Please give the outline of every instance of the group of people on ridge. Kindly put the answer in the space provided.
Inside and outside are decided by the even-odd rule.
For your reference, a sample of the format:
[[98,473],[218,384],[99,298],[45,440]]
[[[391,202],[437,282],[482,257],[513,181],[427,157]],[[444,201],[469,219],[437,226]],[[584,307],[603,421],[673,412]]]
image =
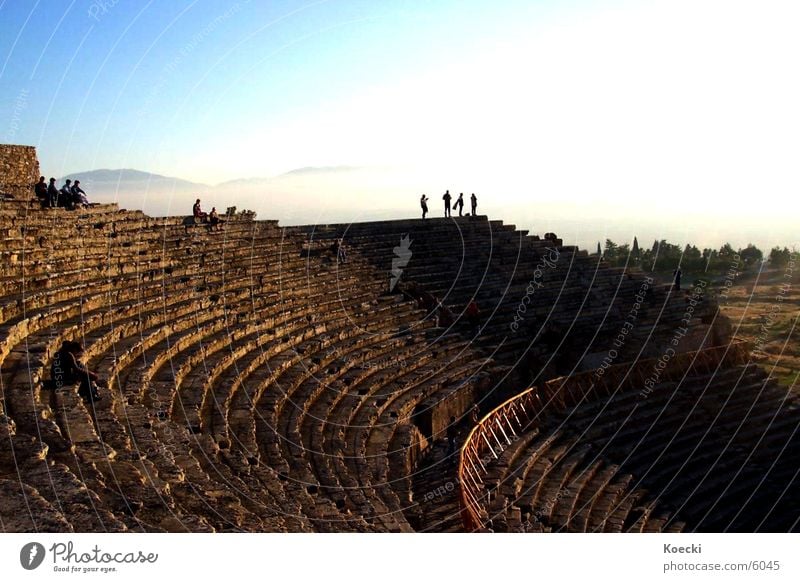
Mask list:
[[57,188],[55,178],[50,178],[49,184],[45,183],[45,177],[41,176],[35,185],[34,190],[36,197],[41,204],[42,208],[53,208],[58,207],[72,210],[82,207],[89,207],[90,205],[85,192],[81,189],[79,180],[73,181],[67,178],[61,189]]
[[[442,197],[444,204],[444,217],[451,217],[451,203],[452,197],[448,189]],[[427,203],[429,199],[424,193],[420,199],[420,204],[422,211],[422,218],[425,219],[428,212],[428,207]],[[458,209],[459,216],[463,216],[464,199],[463,198],[464,194],[460,193],[453,206]],[[474,192],[470,197],[471,205],[471,216],[477,216],[477,198]]]

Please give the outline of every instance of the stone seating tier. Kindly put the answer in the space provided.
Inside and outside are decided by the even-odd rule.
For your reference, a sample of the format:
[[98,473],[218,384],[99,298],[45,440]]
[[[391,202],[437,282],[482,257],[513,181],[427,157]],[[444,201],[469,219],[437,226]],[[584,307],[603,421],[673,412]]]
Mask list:
[[[754,364],[745,364],[659,384],[648,396],[636,391],[624,391],[564,410],[551,410],[487,465],[484,491],[487,523],[497,531],[788,531],[798,516],[797,509],[782,503],[782,512],[774,512],[766,500],[780,489],[786,496],[794,485],[792,455],[795,459],[800,447],[792,427],[796,422],[797,399],[786,401],[786,394]],[[767,492],[762,483],[764,467],[769,470],[772,487]]]
[[[20,482],[9,498],[27,498],[38,508],[31,519],[4,520],[6,529],[69,531],[411,531],[388,470],[389,444],[397,428],[412,425],[417,406],[440,391],[475,390],[469,378],[487,362],[454,335],[431,341],[432,323],[411,303],[397,296],[383,296],[384,282],[367,259],[353,252],[345,266],[328,252],[312,259],[302,254],[303,238],[273,221],[230,220],[221,231],[186,223],[184,218],[156,219],[111,205],[74,212],[4,204],[0,206],[0,229],[10,236],[0,260],[7,269],[0,284],[4,300],[1,329],[0,376],[3,385],[2,414],[13,431],[1,447],[0,483]],[[78,338],[85,344],[88,365],[111,381],[104,398],[91,405],[81,401],[73,390],[43,390],[51,358],[63,340]],[[15,458],[33,447],[39,451],[21,471]],[[407,365],[391,366],[400,356]]]
[[[506,331],[532,277],[542,282],[528,315],[570,329],[571,354],[602,347],[595,332],[613,334],[641,278],[610,268],[556,238],[542,240],[487,218],[355,224],[347,229],[348,263],[340,263],[330,247],[342,224],[312,229],[323,237],[309,237],[312,227],[284,227],[246,215],[231,216],[219,230],[183,217],[151,217],[110,204],[74,211],[40,208],[26,201],[1,201],[0,232],[6,236],[0,260],[0,488],[16,511],[2,511],[3,528],[13,531],[413,531],[421,507],[413,497],[416,479],[432,470],[423,464],[433,446],[443,439],[451,415],[463,419],[473,404],[494,396],[513,367],[498,364],[528,350],[546,358],[551,347],[524,334],[509,338]],[[87,404],[71,389],[45,390],[52,356],[67,338],[84,342],[88,366],[110,380],[101,400]],[[413,281],[440,296],[457,317],[454,326],[440,327],[415,301],[388,286],[393,254],[403,232],[411,232],[413,256],[403,270],[400,288]],[[658,332],[682,313],[679,301],[660,289],[644,320]],[[463,318],[464,304],[476,296],[487,319],[477,339]],[[563,483],[579,475],[584,456],[554,473]],[[538,262],[556,249],[561,259],[553,269],[538,270]],[[599,468],[581,481],[588,488],[605,469]]]

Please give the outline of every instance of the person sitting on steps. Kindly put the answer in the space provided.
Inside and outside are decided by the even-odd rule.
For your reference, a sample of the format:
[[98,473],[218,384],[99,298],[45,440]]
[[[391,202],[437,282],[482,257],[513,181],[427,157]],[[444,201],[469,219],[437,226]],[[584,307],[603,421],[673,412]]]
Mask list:
[[71,189],[71,202],[73,208],[77,208],[81,206],[88,207],[89,203],[85,192],[81,189],[79,180],[76,180],[73,185]]
[[70,209],[72,208],[73,192],[73,188],[71,179],[66,179],[65,183],[59,191],[58,206],[62,206],[66,208]]
[[67,340],[63,342],[61,347],[56,353],[51,364],[51,380],[53,388],[57,390],[65,386],[71,386],[80,382],[78,393],[86,402],[100,400],[97,387],[107,387],[106,382],[100,378],[98,374],[88,369],[81,361],[84,352],[81,343]]
[[193,217],[195,218],[195,222],[199,222],[203,223],[207,222],[207,214],[201,210],[201,202],[199,197],[193,205]]
[[224,220],[219,219],[217,212],[215,207],[212,207],[212,209],[208,216],[208,221],[211,227],[217,227],[221,230],[223,223],[224,225]]
[[49,206],[48,195],[48,187],[46,181],[45,176],[40,176],[39,180],[36,184],[34,188],[36,198],[40,203],[43,208]]
[[56,179],[51,177],[49,183],[47,190],[47,207],[53,208],[59,206],[59,191],[56,185]]

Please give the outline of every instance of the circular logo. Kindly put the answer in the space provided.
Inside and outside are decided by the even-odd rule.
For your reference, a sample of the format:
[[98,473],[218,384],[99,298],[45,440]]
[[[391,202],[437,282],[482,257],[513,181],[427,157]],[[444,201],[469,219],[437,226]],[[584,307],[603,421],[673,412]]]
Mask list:
[[20,552],[20,562],[23,568],[27,570],[33,570],[40,566],[45,557],[45,549],[42,544],[35,542],[30,542],[23,546]]

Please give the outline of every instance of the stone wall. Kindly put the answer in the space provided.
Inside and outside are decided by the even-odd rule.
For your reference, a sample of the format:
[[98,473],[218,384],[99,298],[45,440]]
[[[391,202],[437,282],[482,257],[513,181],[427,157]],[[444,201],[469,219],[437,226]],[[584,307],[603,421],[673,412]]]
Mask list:
[[31,146],[0,144],[0,193],[9,194],[15,198],[24,199],[32,197],[33,193],[32,189],[40,174],[39,164],[35,147]]

